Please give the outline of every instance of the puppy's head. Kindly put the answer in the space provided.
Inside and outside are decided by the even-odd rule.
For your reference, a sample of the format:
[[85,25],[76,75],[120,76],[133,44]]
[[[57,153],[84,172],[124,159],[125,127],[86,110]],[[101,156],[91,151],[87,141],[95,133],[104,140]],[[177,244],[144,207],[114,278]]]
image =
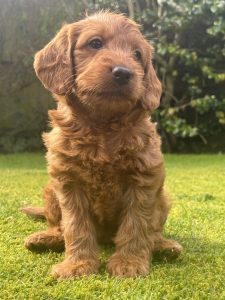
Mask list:
[[161,86],[152,65],[152,58],[153,48],[144,38],[140,32],[136,23],[121,15],[109,13],[99,13],[73,24],[65,25],[59,32],[51,42],[35,55],[34,67],[37,75],[47,89],[57,95],[68,95],[75,92],[77,98],[85,107],[94,111],[103,111],[125,112],[135,106],[138,101],[140,101],[144,109],[151,111],[158,107],[161,94]]

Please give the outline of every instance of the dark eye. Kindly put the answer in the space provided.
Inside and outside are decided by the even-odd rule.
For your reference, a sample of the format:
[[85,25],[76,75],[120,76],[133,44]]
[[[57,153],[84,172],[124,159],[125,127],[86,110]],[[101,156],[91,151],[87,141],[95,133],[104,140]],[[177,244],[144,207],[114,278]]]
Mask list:
[[137,50],[134,52],[134,54],[135,58],[140,61],[142,57],[141,52]]
[[101,40],[97,38],[95,39],[93,39],[93,40],[89,42],[89,46],[94,49],[99,49],[103,47],[103,44]]

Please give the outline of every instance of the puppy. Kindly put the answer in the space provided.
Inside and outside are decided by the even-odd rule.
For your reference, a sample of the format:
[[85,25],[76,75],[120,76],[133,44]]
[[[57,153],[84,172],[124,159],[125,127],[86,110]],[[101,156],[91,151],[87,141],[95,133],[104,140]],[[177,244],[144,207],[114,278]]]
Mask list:
[[50,180],[44,194],[45,208],[24,208],[23,211],[29,215],[45,217],[48,223],[48,230],[30,235],[25,242],[25,246],[31,251],[42,251],[46,250],[61,251],[65,248],[65,261],[53,267],[53,274],[60,279],[97,273],[99,267],[98,250],[98,242],[115,242],[115,252],[108,261],[107,268],[110,275],[123,277],[144,276],[149,273],[149,262],[153,253],[161,253],[175,259],[183,249],[177,242],[165,239],[162,235],[163,226],[166,220],[170,206],[169,200],[164,192],[163,186],[165,177],[163,158],[160,148],[160,139],[148,115],[158,107],[161,94],[161,86],[152,65],[153,48],[143,37],[137,24],[122,15],[105,12],[101,12],[78,22],[63,26],[54,39],[35,55],[34,67],[38,77],[45,87],[52,92],[58,104],[57,109],[49,112],[52,130],[44,135],[44,142],[48,150],[46,155]]

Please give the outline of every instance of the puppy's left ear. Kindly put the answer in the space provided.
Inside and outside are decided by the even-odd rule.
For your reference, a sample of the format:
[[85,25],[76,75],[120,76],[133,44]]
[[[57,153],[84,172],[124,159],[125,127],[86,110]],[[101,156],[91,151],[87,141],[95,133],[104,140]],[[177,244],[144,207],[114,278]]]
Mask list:
[[158,79],[152,64],[151,60],[146,67],[145,72],[144,82],[145,88],[144,94],[141,102],[144,109],[149,111],[152,112],[160,105],[160,99],[162,90],[160,81]]

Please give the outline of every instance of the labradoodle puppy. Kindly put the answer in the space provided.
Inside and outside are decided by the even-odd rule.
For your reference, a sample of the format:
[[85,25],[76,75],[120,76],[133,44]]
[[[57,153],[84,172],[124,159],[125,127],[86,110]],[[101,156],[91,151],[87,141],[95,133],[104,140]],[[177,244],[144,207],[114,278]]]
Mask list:
[[163,253],[171,258],[177,257],[183,249],[177,242],[165,239],[162,235],[163,226],[166,220],[170,205],[163,188],[165,176],[163,158],[160,148],[160,140],[154,124],[150,121],[149,114],[158,107],[161,93],[161,86],[152,65],[153,48],[144,38],[140,32],[137,24],[122,15],[105,12],[101,12],[78,22],[63,26],[54,39],[35,55],[34,67],[38,77],[45,87],[52,92],[58,104],[57,109],[49,112],[52,130],[43,137],[47,150],[48,171],[50,180],[44,194],[45,208],[24,208],[23,211],[29,215],[45,217],[48,223],[47,231],[34,233],[26,239],[25,246],[32,251],[42,251],[46,250],[61,251],[65,248],[65,261],[53,267],[53,274],[60,279],[97,273],[99,267],[98,250],[98,242],[114,241],[115,245],[115,252],[109,259],[107,266],[108,272],[114,276],[146,276],[149,272],[149,261],[153,253]]

